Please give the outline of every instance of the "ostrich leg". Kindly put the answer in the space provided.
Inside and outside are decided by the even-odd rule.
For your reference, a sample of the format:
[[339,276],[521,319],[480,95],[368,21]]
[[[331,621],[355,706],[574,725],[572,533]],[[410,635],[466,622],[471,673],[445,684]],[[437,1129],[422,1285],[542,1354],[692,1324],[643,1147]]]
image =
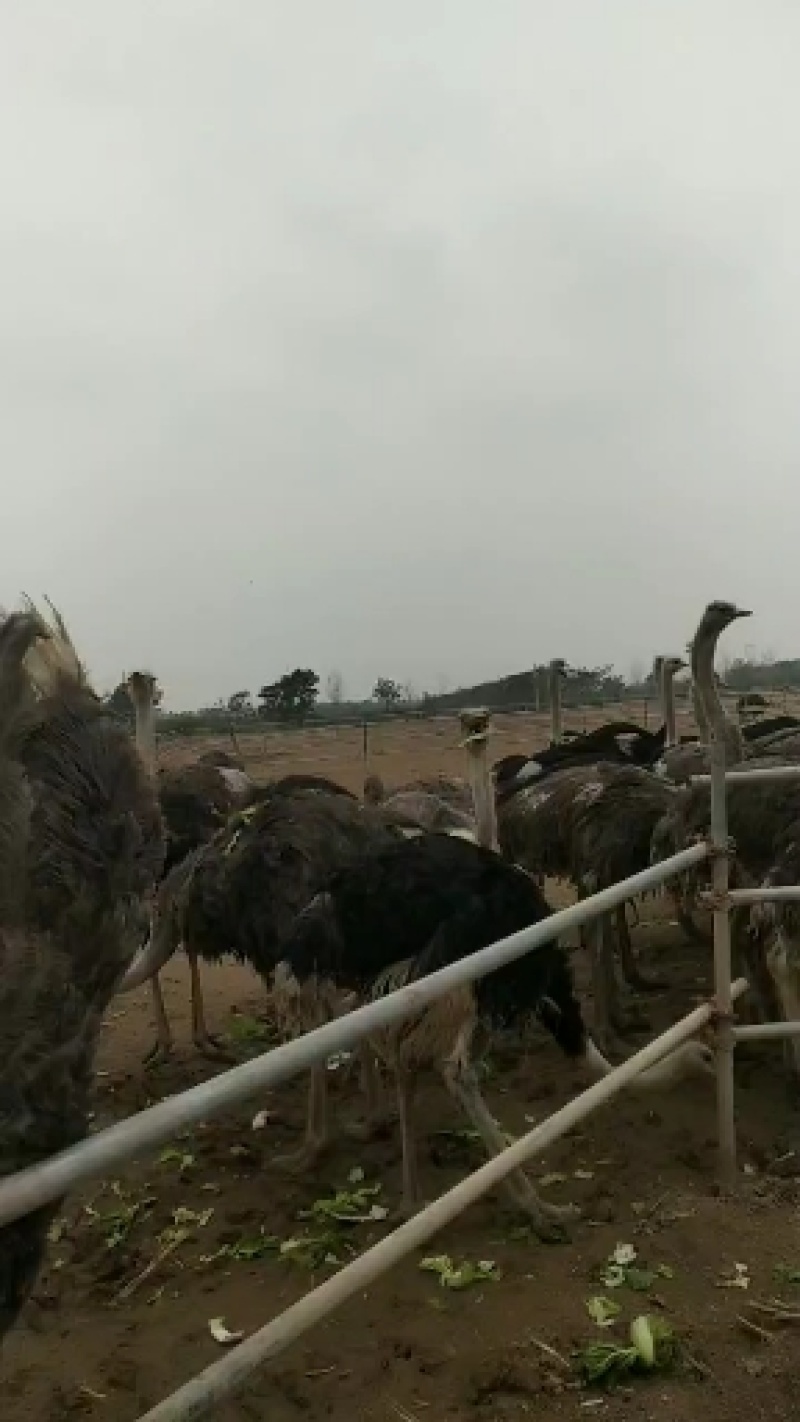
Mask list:
[[609,915],[604,915],[600,921],[598,949],[600,960],[600,969],[606,978],[606,996],[609,1006],[609,1018],[611,1027],[623,1037],[633,1031],[645,1029],[650,1025],[645,1014],[634,1004],[624,1008],[620,1002],[615,963],[614,944],[611,919]]
[[695,920],[689,910],[679,904],[675,911],[676,919],[688,942],[700,946],[710,946],[712,939]]
[[[346,1134],[356,1141],[366,1142],[372,1140],[384,1133],[392,1118],[384,1100],[380,1071],[375,1055],[367,1042],[362,1042],[358,1049],[361,1071],[361,1085],[366,1104],[366,1115],[364,1121],[350,1121],[346,1127]],[[400,1098],[398,1085],[398,1103]]]
[[[800,963],[783,933],[778,932],[774,944],[767,956],[768,969],[773,980],[784,1021],[796,1021],[800,1019]],[[786,1058],[796,1077],[800,1079],[800,1037],[794,1036],[786,1040]]]
[[582,934],[583,942],[590,942],[593,1002],[594,1006],[593,1025],[600,1044],[607,1054],[620,1050],[620,1045],[615,1039],[615,1032],[621,1036],[641,1025],[641,1017],[635,1010],[625,1013],[619,1001],[619,993],[614,963],[613,945],[611,941],[608,916],[604,915],[592,922]]
[[604,932],[603,919],[596,920],[580,931],[584,945],[590,953],[592,984],[593,1026],[595,1038],[606,1054],[613,1052],[617,1045],[613,1038],[611,1030],[611,1005],[615,987],[613,975],[609,976],[605,959],[603,936]]
[[144,1057],[144,1063],[147,1068],[164,1062],[170,1059],[173,1053],[174,1041],[169,1021],[167,1016],[158,974],[156,972],[150,980],[156,1030],[156,1041],[153,1046]]
[[[442,1065],[444,1080],[449,1090],[479,1133],[490,1156],[498,1155],[507,1147],[508,1141],[483,1100],[469,1056],[469,1048],[475,1025],[471,1023],[462,1028],[453,1051]],[[574,1206],[556,1206],[541,1200],[529,1179],[522,1170],[516,1170],[503,1181],[503,1188],[514,1207],[528,1215],[537,1234],[543,1241],[555,1241],[564,1238],[563,1220],[578,1218],[580,1211]]]
[[327,1066],[314,1066],[310,1071],[305,1140],[297,1152],[273,1158],[273,1164],[288,1172],[297,1173],[310,1168],[318,1161],[330,1145],[330,1135],[328,1115],[328,1095]]
[[615,913],[617,936],[621,968],[626,982],[630,986],[641,991],[656,991],[665,989],[669,984],[664,979],[647,975],[641,971],[634,953],[626,913],[625,904],[618,906]]
[[397,1066],[395,1075],[396,1093],[401,1136],[403,1175],[403,1192],[402,1201],[398,1214],[403,1218],[409,1218],[419,1209],[421,1202],[421,1194],[418,1171],[418,1154],[417,1141],[412,1122],[413,1106],[416,1093],[416,1079],[405,1067]]
[[192,1039],[199,1053],[207,1058],[231,1062],[237,1061],[236,1055],[225,1047],[221,1040],[208,1032],[205,1017],[203,992],[197,956],[187,950],[190,970],[192,1017]]

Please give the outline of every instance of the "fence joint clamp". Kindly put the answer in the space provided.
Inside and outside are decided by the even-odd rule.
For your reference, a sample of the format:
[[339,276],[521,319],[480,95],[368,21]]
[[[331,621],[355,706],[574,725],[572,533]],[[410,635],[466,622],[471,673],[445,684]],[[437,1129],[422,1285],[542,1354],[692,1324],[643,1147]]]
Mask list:
[[709,859],[713,860],[715,859],[728,858],[735,856],[736,850],[736,844],[734,839],[730,836],[726,836],[725,840],[718,845],[709,834],[704,840],[707,850]]
[[735,906],[728,892],[718,892],[711,890],[704,890],[697,896],[702,907],[711,911],[711,912],[728,911]]

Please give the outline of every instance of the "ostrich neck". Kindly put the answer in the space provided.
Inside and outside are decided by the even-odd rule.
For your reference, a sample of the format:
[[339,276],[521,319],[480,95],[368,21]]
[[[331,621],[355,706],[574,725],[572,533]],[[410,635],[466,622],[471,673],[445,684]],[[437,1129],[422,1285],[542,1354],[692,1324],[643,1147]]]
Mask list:
[[557,667],[551,667],[550,676],[551,722],[551,738],[554,743],[560,743],[562,734],[561,672]]
[[691,664],[693,684],[696,688],[695,710],[702,713],[705,724],[705,739],[707,744],[712,737],[721,741],[726,747],[728,762],[743,757],[743,745],[740,728],[728,718],[714,678],[714,657],[716,638],[707,639],[700,637],[695,642],[692,649]]
[[653,667],[653,681],[657,706],[662,716],[666,719],[665,688],[665,678],[666,674],[664,662],[662,658],[656,657]]
[[694,716],[700,739],[707,746],[710,740],[710,731],[702,699],[693,670],[691,684],[691,696]]
[[666,731],[665,742],[666,746],[671,747],[677,744],[677,734],[674,680],[675,672],[662,663],[661,681],[662,701],[662,708]]
[[489,772],[486,740],[479,740],[468,746],[468,775],[472,797],[478,839],[481,844],[493,850],[498,850],[497,826],[495,802],[491,779]]
[[693,645],[691,659],[691,667],[694,686],[696,690],[696,707],[701,712],[705,725],[706,738],[714,735],[724,740],[727,723],[724,708],[716,686],[714,675],[714,656],[716,645],[716,638],[708,638],[698,637]]
[[134,702],[135,718],[135,738],[140,755],[150,775],[155,778],[156,770],[156,742],[155,709],[151,700],[141,700],[137,698]]

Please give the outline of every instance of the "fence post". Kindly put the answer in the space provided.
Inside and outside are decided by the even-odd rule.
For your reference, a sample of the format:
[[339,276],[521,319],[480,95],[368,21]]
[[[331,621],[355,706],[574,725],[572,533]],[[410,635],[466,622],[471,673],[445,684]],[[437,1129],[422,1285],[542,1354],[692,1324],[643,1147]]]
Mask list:
[[731,949],[730,926],[728,840],[724,740],[713,732],[710,745],[711,811],[714,970],[716,1009],[716,1052],[719,1171],[720,1184],[727,1189],[733,1188],[736,1180],[736,1146],[734,1100],[734,1061],[733,1008],[731,990]]

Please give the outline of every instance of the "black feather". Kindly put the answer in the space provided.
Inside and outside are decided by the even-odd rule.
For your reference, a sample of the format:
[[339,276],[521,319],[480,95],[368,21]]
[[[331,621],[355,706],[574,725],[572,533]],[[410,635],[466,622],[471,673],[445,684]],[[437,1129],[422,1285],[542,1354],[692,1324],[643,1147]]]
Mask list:
[[[340,987],[365,992],[376,978],[395,963],[414,960],[406,981],[413,981],[550,916],[551,910],[537,885],[523,872],[490,851],[450,836],[431,834],[375,854],[332,877],[312,905],[297,920],[282,949],[281,958],[300,983],[315,975]],[[568,1055],[581,1055],[585,1045],[585,1030],[565,953],[557,943],[548,943],[477,981],[474,989],[480,1018],[493,1026],[512,1026],[537,1014]]]

